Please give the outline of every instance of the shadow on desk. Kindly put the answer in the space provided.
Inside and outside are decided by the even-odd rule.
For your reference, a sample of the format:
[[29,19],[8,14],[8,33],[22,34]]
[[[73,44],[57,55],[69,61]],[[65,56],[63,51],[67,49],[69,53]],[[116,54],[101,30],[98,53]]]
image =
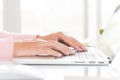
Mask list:
[[116,79],[114,78],[115,79],[107,78],[95,77],[71,77],[73,76],[69,77],[71,76],[67,77],[67,76],[63,79],[66,80],[118,80],[120,79]]
[[20,74],[8,73],[0,73],[0,80],[42,80],[44,79],[39,79],[35,77],[28,76]]

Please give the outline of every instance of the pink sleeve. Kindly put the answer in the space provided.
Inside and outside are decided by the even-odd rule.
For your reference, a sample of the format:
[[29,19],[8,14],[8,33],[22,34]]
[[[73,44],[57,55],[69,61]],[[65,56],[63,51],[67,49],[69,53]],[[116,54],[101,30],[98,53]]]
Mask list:
[[29,39],[33,39],[37,36],[33,35],[27,35],[17,34],[5,32],[0,32],[0,60],[11,60],[13,58],[13,54],[14,42],[16,40],[20,40]]
[[14,41],[12,37],[7,37],[9,38],[0,38],[0,60],[11,60],[13,57],[13,53]]
[[21,40],[28,39],[32,39],[36,38],[36,35],[31,35],[19,34],[12,33],[4,32],[0,32],[0,38],[13,37],[14,40]]

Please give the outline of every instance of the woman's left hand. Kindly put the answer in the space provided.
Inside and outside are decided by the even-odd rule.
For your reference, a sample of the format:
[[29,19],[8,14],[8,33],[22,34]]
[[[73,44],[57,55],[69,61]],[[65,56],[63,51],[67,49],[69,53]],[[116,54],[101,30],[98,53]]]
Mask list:
[[79,51],[87,51],[87,50],[84,45],[74,38],[69,36],[67,36],[63,33],[62,32],[58,32],[56,33],[50,34],[46,36],[39,36],[38,34],[37,39],[51,40],[56,41],[57,41],[61,43],[70,47],[72,47]]

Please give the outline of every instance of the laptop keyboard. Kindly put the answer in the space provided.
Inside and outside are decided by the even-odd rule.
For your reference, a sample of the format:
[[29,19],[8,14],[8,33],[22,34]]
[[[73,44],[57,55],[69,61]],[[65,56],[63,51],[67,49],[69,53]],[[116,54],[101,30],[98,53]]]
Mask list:
[[105,55],[100,51],[93,47],[87,47],[88,51],[84,52],[78,52],[75,50],[74,49],[75,54],[74,55],[64,56],[60,58],[52,58],[54,57],[50,58],[45,57],[47,58],[43,57],[43,58],[38,57],[38,58],[35,57],[31,59],[32,58],[25,59],[27,58],[19,59],[15,59],[16,63],[27,64],[75,64],[73,63],[77,64],[81,64],[79,63],[86,64],[84,63],[89,64],[87,63],[94,64],[98,64],[98,63],[102,64],[106,63],[107,60],[108,62],[107,56]]
[[83,52],[78,52],[75,50],[74,49],[75,55],[65,56],[63,58],[59,58],[59,60],[64,60],[62,59],[67,60],[74,60],[72,59],[77,60],[88,60],[92,61],[96,60],[100,60],[106,57],[104,56],[106,55],[102,55],[103,53],[98,50],[97,49],[93,47],[89,47],[88,50],[89,51]]

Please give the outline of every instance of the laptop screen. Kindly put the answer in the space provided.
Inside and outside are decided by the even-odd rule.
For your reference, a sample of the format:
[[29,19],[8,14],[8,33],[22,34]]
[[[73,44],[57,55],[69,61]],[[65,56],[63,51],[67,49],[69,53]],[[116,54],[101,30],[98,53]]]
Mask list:
[[[109,21],[107,25],[104,30],[104,32],[100,38],[99,42],[98,43],[97,47],[101,50],[108,56],[112,58],[114,57],[117,52],[118,48],[120,48],[120,7],[119,5],[116,9],[117,9],[117,11],[115,10],[115,11]],[[119,11],[118,9],[119,7]]]

